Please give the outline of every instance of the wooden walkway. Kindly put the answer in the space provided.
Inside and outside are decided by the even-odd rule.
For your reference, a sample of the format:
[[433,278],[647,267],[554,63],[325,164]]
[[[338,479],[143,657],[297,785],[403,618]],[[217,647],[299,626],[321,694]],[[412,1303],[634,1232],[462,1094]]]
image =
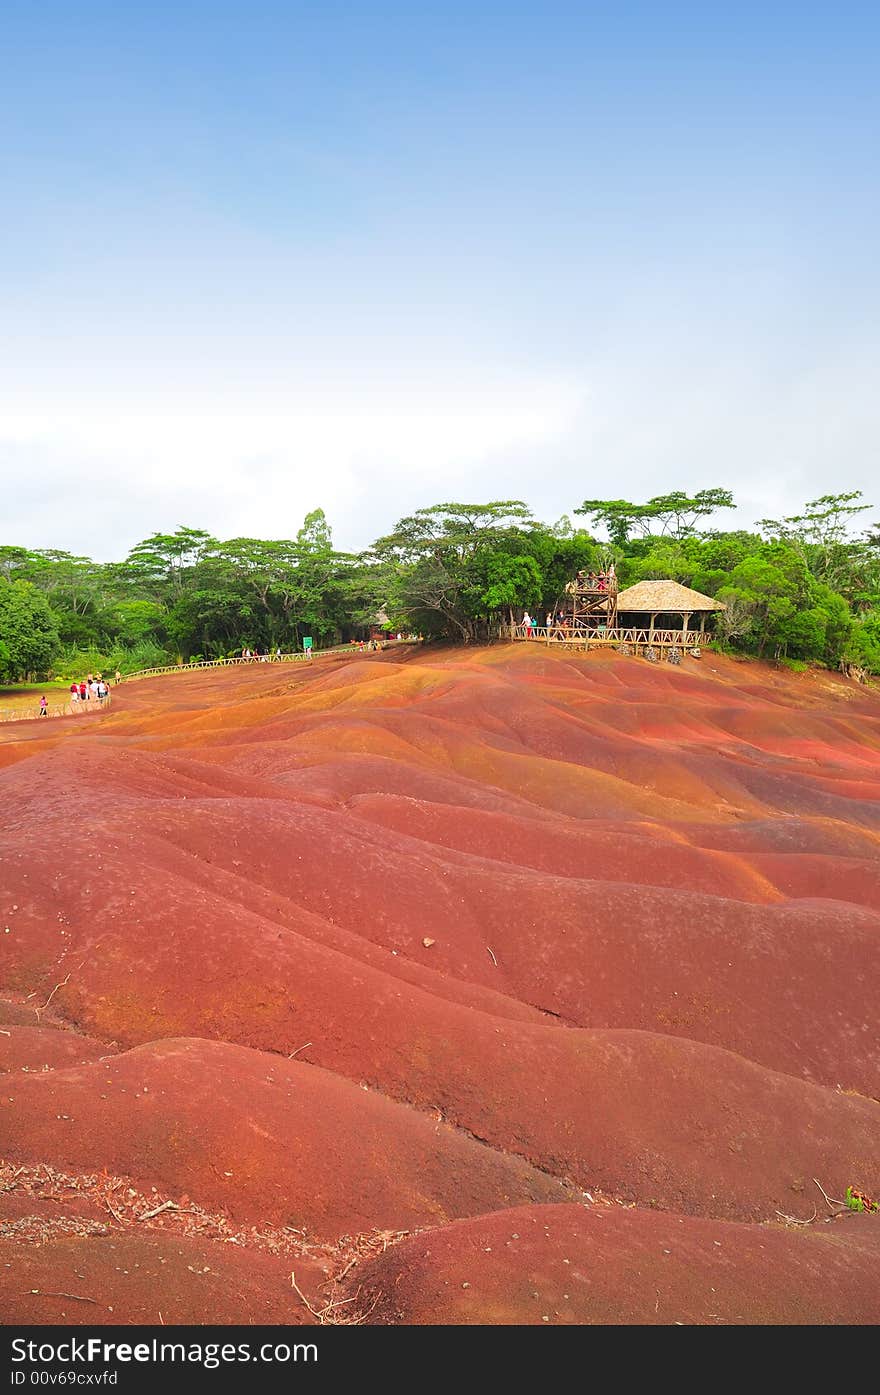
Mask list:
[[517,641],[539,643],[583,651],[611,647],[622,653],[640,654],[648,658],[677,660],[686,654],[698,657],[707,636],[698,631],[628,628],[617,627],[591,630],[575,629],[568,626],[553,626],[549,627],[516,625],[508,628],[507,638]]

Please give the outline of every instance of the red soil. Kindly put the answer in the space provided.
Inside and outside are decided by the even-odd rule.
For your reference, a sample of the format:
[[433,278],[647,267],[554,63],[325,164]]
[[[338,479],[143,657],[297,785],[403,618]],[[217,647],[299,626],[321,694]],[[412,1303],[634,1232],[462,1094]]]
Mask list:
[[[252,1250],[245,1251],[211,1242],[145,1232],[97,1238],[66,1235],[39,1245],[18,1241],[14,1233],[0,1240],[0,1275],[3,1279],[5,1323],[10,1324],[116,1325],[145,1324],[312,1324],[314,1319],[292,1290],[290,1280],[291,1267],[288,1261]],[[313,1292],[324,1275],[302,1262],[297,1270],[297,1282]]]
[[15,1071],[46,1071],[50,1069],[97,1059],[108,1053],[108,1048],[103,1042],[69,1031],[26,1025],[17,1025],[0,1032],[0,1073]]
[[440,1123],[318,1068],[238,1047],[196,1040],[170,1040],[91,1064],[22,1078],[3,1086],[2,1117],[18,1161],[37,1162],[51,1156],[66,1169],[95,1172],[103,1167],[174,1193],[185,1192],[238,1221],[290,1225],[322,1241],[375,1228],[412,1229],[524,1201],[565,1201],[565,1187],[519,1160],[487,1148]]
[[729,1324],[877,1323],[880,1319],[880,1294],[875,1280],[880,1256],[880,1227],[870,1217],[849,1215],[831,1223],[798,1229],[713,1222],[660,1213],[597,1206],[520,1208],[461,1222],[408,1239],[362,1267],[359,1274],[365,1302],[376,1298],[376,1322],[431,1324]]
[[[470,1217],[528,1203],[537,1222],[564,1214],[578,1252],[593,1245],[593,1211],[553,1205],[589,1188],[638,1206],[610,1210],[620,1255],[650,1250],[659,1208],[688,1240],[669,1311],[637,1318],[610,1263],[600,1304],[574,1307],[568,1321],[709,1321],[695,1299],[708,1225],[736,1237],[729,1298],[759,1320],[847,1321],[863,1256],[874,1219],[780,1229],[777,1211],[808,1221],[825,1191],[880,1190],[880,1043],[877,1031],[880,911],[880,701],[835,676],[792,675],[712,657],[678,670],[608,655],[570,656],[523,646],[317,663],[291,674],[270,666],[123,685],[99,725],[59,720],[37,741],[32,723],[0,729],[4,829],[0,851],[0,989],[10,1001],[0,1038],[2,1151],[14,1162],[117,1172],[244,1221],[294,1225],[329,1243],[344,1234],[423,1229],[455,1246]],[[380,1275],[412,1265],[402,1321],[424,1322],[434,1277],[416,1237],[357,1268]],[[774,1266],[792,1253],[842,1256],[826,1288],[809,1278],[825,1261],[793,1266],[778,1307],[763,1306],[753,1257],[763,1242]],[[503,1264],[483,1308],[451,1305],[443,1321],[528,1320]],[[375,1314],[394,1321],[394,1301],[379,1299]]]

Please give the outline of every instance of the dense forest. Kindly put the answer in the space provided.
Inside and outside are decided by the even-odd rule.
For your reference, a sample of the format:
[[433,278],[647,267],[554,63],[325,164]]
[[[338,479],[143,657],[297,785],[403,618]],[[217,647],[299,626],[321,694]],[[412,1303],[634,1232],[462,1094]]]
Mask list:
[[538,614],[553,607],[577,569],[601,568],[613,559],[621,586],[651,578],[671,578],[726,602],[716,624],[717,643],[762,657],[840,667],[853,674],[880,673],[880,530],[861,527],[868,508],[857,491],[820,497],[792,517],[759,520],[752,531],[725,531],[716,525],[734,502],[730,491],[716,487],[689,495],[679,490],[638,504],[623,500],[587,500],[555,524],[540,523],[522,501],[438,505],[417,510],[360,555],[336,550],[324,511],[310,512],[293,540],[237,538],[223,542],[194,527],[151,536],[134,547],[124,561],[101,563],[59,550],[0,546],[0,681],[79,673],[94,668],[130,670],[150,665],[240,653],[243,647],[299,649],[308,634],[317,648],[366,634],[377,623],[461,642],[486,640],[527,608]]

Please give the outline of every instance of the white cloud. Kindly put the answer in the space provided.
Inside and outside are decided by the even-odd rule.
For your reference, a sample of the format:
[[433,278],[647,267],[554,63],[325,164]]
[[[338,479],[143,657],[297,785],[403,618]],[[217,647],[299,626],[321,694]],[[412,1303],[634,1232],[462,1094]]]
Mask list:
[[44,413],[32,406],[0,409],[0,459],[9,478],[3,541],[62,546],[112,557],[151,530],[187,522],[222,535],[291,536],[310,507],[323,506],[334,525],[339,545],[362,547],[406,510],[462,492],[477,499],[485,495],[489,479],[503,479],[506,456],[551,448],[572,431],[584,393],[575,381],[549,378],[515,379],[489,387],[428,392],[329,394],[325,391],[298,400],[221,401],[206,399],[183,410],[175,401],[158,401],[147,411],[141,403],[66,403]]

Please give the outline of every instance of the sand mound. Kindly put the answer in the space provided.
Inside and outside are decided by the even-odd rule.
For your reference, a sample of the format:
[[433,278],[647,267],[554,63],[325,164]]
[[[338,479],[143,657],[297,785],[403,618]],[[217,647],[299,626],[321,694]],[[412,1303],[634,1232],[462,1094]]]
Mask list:
[[374,1319],[379,1322],[417,1324],[783,1324],[877,1324],[880,1312],[875,1276],[880,1254],[880,1227],[873,1218],[851,1216],[806,1228],[740,1225],[621,1208],[569,1207],[521,1208],[461,1222],[407,1239],[356,1271],[365,1301],[375,1301]]
[[[13,1229],[0,1239],[0,1273],[4,1278],[4,1321],[8,1324],[114,1325],[233,1324],[314,1324],[314,1319],[291,1289],[289,1264],[283,1259],[204,1241],[155,1234],[114,1236],[60,1235],[39,1245],[19,1242]],[[316,1293],[324,1275],[317,1267],[299,1260],[296,1280],[307,1293]]]
[[495,1152],[427,1117],[314,1067],[228,1045],[176,1039],[89,1065],[17,1079],[2,1092],[2,1115],[11,1158],[33,1163],[49,1158],[74,1171],[107,1169],[172,1193],[188,1192],[206,1206],[243,1222],[263,1221],[295,1227],[323,1240],[376,1228],[413,1228],[523,1201],[565,1200],[566,1188],[518,1159]]

